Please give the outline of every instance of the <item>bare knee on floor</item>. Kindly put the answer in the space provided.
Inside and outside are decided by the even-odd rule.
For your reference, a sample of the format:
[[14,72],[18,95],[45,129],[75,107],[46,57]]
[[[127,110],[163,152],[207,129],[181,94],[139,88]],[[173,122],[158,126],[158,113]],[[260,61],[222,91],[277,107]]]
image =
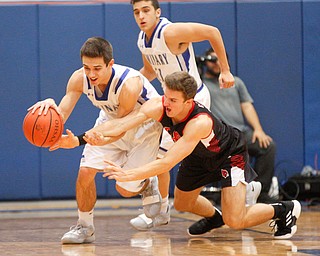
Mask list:
[[241,217],[237,216],[230,216],[226,214],[222,213],[223,219],[225,224],[231,228],[235,229],[240,230],[245,228],[244,222]]

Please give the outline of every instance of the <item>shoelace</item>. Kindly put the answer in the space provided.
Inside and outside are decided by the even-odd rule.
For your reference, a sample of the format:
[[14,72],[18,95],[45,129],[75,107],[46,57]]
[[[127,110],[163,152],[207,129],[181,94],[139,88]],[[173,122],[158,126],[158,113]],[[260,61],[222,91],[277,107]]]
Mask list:
[[78,225],[74,225],[70,227],[70,232],[71,230],[79,232],[82,228],[83,230],[83,226],[80,224],[76,224]]

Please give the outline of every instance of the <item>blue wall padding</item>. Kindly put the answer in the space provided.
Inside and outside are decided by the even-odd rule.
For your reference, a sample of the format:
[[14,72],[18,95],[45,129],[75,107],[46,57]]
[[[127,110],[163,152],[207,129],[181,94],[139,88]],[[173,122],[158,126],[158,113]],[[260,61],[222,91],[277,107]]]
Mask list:
[[[277,160],[290,159],[303,163],[303,108],[302,65],[302,47],[301,4],[298,2],[262,2],[256,3],[245,2],[237,4],[237,59],[238,75],[243,79],[255,101],[254,103],[265,131],[273,137],[277,144]],[[287,170],[290,172],[302,170]]]
[[[171,3],[171,13],[173,22],[198,22],[217,27],[220,31],[222,35],[225,45],[225,47],[231,59],[229,60],[232,72],[234,73],[236,72],[235,67],[236,31],[235,20],[235,3],[232,1],[224,1],[226,2],[198,3],[193,2],[187,3]],[[202,55],[210,46],[209,41],[199,42],[193,44],[196,55]]]
[[303,1],[303,42],[304,48],[303,52],[304,58],[304,65],[303,69],[304,85],[304,112],[305,150],[305,164],[313,166],[315,169],[318,165],[318,171],[320,167],[320,162],[315,162],[317,154],[320,159],[320,127],[319,123],[320,117],[320,84],[319,80],[320,76],[320,34],[319,30],[320,18],[320,1]]
[[1,153],[0,169],[1,173],[0,186],[0,199],[18,199],[39,198],[41,172],[40,167],[40,160],[39,149],[35,148],[24,138],[22,130],[22,123],[27,109],[32,103],[37,101],[39,88],[38,55],[38,43],[37,36],[38,32],[37,13],[37,6],[32,6],[1,6],[0,11],[1,22],[0,23],[0,53],[1,59],[0,78],[1,90],[0,99],[1,105],[0,112],[1,120],[0,125],[1,135],[1,145],[0,149]]
[[142,66],[142,62],[141,55],[136,45],[139,29],[135,22],[131,5],[127,4],[110,4],[104,6],[105,14],[105,20],[104,24],[105,30],[105,38],[109,40],[112,44],[114,49],[114,56],[116,63],[132,67],[139,70]]
[[[68,80],[74,70],[81,67],[79,52],[81,45],[90,36],[103,36],[113,44],[116,63],[131,66],[139,70],[142,65],[141,55],[136,44],[139,30],[135,22],[131,5],[127,3],[99,3],[95,4],[46,5],[42,4],[8,5],[0,5],[0,54],[1,58],[0,79],[2,91],[0,95],[2,120],[0,127],[2,132],[0,168],[1,172],[0,189],[0,200],[75,198],[75,185],[82,148],[52,152],[32,146],[24,137],[22,131],[22,123],[27,108],[37,101],[50,97],[59,102],[64,94]],[[255,101],[255,105],[265,131],[273,137],[278,145],[277,162],[286,161],[293,161],[302,167],[304,163],[313,165],[314,156],[319,150],[319,104],[320,88],[319,83],[320,35],[320,1],[236,1],[226,0],[210,2],[161,3],[162,14],[175,22],[182,21],[199,22],[216,26],[220,30],[230,57],[230,64],[232,72],[239,75],[245,82]],[[66,124],[75,134],[79,134],[92,127],[99,112],[83,95]],[[113,182],[96,175],[98,197],[119,197]],[[200,55],[209,47],[209,42],[194,44],[195,54]],[[294,168],[287,168],[287,175],[290,176],[300,170]],[[161,91],[159,83],[154,81],[156,88]],[[171,180],[175,179],[174,172]]]

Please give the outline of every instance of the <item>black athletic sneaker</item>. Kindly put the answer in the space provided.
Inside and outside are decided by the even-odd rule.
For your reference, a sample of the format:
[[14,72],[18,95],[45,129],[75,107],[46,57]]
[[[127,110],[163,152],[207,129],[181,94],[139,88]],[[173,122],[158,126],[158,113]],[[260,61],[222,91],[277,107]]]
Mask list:
[[215,209],[216,211],[214,216],[212,217],[206,217],[201,219],[190,226],[187,231],[190,236],[199,236],[203,235],[213,229],[218,228],[224,225],[221,212],[216,208]]
[[274,234],[274,238],[277,239],[288,239],[290,238],[296,233],[297,229],[296,222],[300,215],[301,211],[301,205],[297,200],[294,200],[290,201],[280,202],[281,204],[285,206],[286,210],[282,217],[276,220],[275,221],[275,228],[276,232]]

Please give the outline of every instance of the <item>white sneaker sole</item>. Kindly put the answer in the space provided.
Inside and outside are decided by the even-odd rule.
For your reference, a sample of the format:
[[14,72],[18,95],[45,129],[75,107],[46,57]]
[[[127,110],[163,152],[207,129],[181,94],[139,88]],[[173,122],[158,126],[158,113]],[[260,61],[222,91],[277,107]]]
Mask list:
[[62,244],[77,244],[92,243],[95,241],[95,235],[92,236],[87,238],[82,241],[76,240],[77,239],[66,238],[62,238],[61,241]]

